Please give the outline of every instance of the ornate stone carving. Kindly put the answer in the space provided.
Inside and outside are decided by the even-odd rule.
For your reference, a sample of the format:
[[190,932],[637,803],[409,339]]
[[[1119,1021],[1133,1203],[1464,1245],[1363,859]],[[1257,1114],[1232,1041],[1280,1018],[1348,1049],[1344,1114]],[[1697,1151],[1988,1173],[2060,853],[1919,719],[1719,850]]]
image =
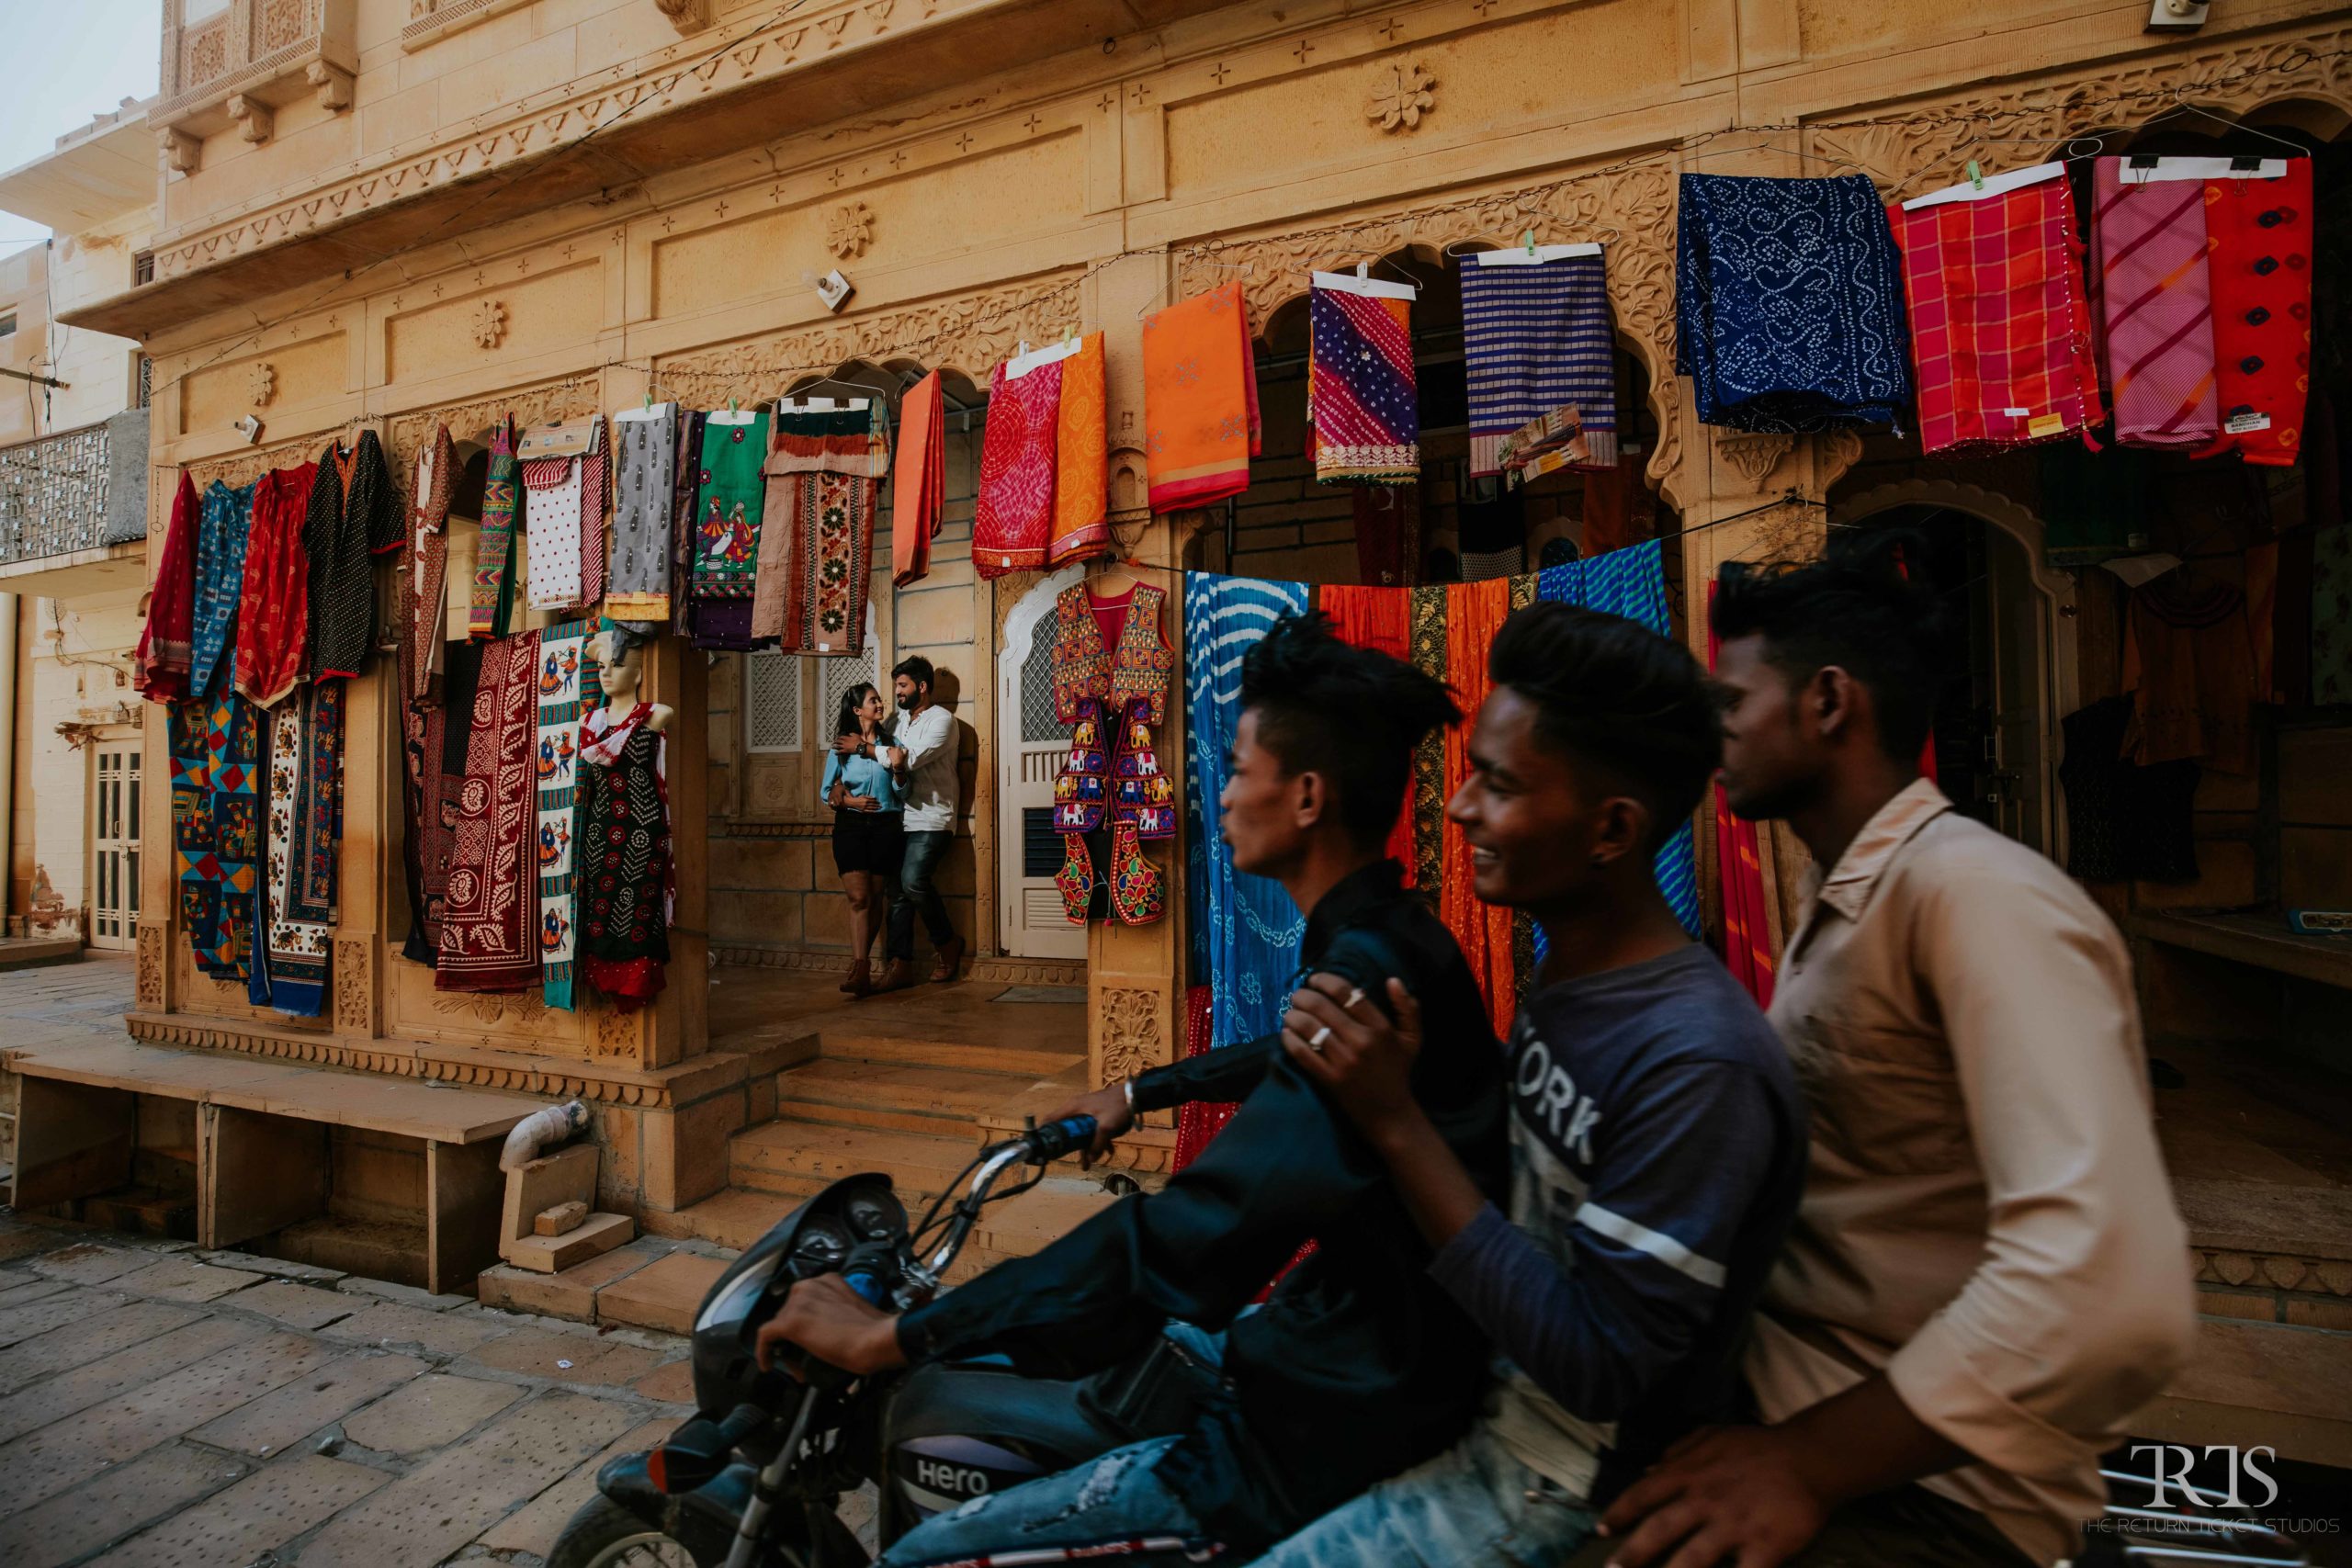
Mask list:
[[827,220],[827,244],[838,259],[849,260],[863,256],[870,246],[875,217],[867,205],[861,201],[849,203],[834,209]]
[[374,1005],[374,970],[372,942],[365,939],[336,940],[334,955],[334,1025],[339,1032],[372,1038],[376,1033]]
[[598,402],[598,377],[592,373],[442,408],[417,411],[392,418],[386,445],[393,473],[403,476],[413,473],[417,452],[431,439],[437,425],[445,422],[458,439],[472,439],[502,416],[511,413],[519,425],[552,423],[594,412]]
[[1170,1060],[1161,1021],[1164,998],[1158,990],[1136,988],[1105,988],[1101,998],[1101,1082],[1113,1083],[1163,1064]]
[[306,435],[264,446],[245,448],[217,459],[187,465],[188,475],[200,491],[217,479],[232,488],[239,488],[272,469],[298,464],[315,453],[308,450],[315,438]]
[[1423,114],[1433,107],[1436,81],[1420,64],[1391,62],[1381,67],[1376,82],[1365,103],[1366,118],[1385,132],[1417,130]]
[[165,958],[168,929],[161,924],[142,924],[136,933],[136,964],[135,999],[138,1010],[149,1011],[161,1010],[165,1005]]
[[1795,448],[1795,436],[1786,434],[1757,433],[1716,435],[1716,448],[1732,468],[1739,474],[1750,491],[1760,491],[1775,468]]
[[316,100],[322,107],[331,112],[339,112],[349,107],[353,100],[354,78],[350,73],[323,60],[311,62],[305,71],[305,79],[315,90]]
[[259,144],[268,141],[274,131],[274,110],[259,100],[239,93],[231,96],[226,102],[226,114],[239,124],[241,139],[249,143]]
[[713,22],[709,0],[654,0],[655,6],[670,21],[681,35],[690,35],[707,28]]
[[503,302],[493,299],[484,299],[477,303],[471,317],[471,325],[474,341],[483,349],[495,349],[503,341],[507,326],[507,311]]
[[624,1013],[616,1007],[608,1005],[595,1011],[592,1037],[592,1046],[596,1055],[607,1058],[624,1057],[633,1060],[640,1055],[642,1039],[640,1021],[643,1012]]
[[247,394],[250,404],[255,408],[266,407],[274,398],[276,389],[276,374],[274,367],[267,362],[257,361],[249,367],[247,375]]
[[464,992],[435,992],[431,1002],[435,1012],[447,1016],[469,1014],[486,1024],[495,1024],[511,1016],[515,1022],[528,1023],[541,1017],[548,1010],[541,990],[532,989],[515,993]]
[[158,143],[169,170],[183,175],[192,175],[200,168],[202,141],[200,138],[175,128],[165,128],[157,132]]

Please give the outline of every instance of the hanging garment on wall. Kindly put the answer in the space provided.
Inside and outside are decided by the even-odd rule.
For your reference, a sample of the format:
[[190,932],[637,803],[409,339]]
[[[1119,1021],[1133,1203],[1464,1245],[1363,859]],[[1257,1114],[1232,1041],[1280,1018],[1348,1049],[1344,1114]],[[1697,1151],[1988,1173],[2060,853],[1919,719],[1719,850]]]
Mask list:
[[399,552],[404,545],[404,510],[375,432],[364,429],[353,443],[332,442],[319,459],[301,538],[309,575],[306,674],[311,681],[360,674],[378,642],[378,604],[373,563],[375,556]]
[[899,446],[892,484],[893,586],[905,588],[927,576],[931,547],[942,525],[944,497],[944,391],[939,371],[927,374],[901,399]]
[[1407,587],[1418,579],[1421,550],[1420,497],[1419,485],[1404,486],[1359,486],[1352,491],[1354,538],[1360,580],[1366,584],[1392,588]]
[[758,540],[764,502],[764,481],[762,472],[769,440],[769,415],[761,412],[706,414],[700,453],[698,513],[690,592],[697,599],[750,600],[755,592]]
[[308,622],[308,559],[301,541],[317,465],[306,462],[294,468],[274,470],[255,480],[238,613],[239,627],[233,680],[236,692],[263,707],[273,707],[303,679]]
[[580,828],[576,805],[578,732],[584,694],[599,691],[591,623],[571,622],[540,630],[537,683],[536,828],[529,863],[536,867],[537,897],[535,921],[542,974],[543,1000],[554,1008],[572,1009],[577,914],[575,892],[576,842]]
[[195,561],[195,603],[192,615],[190,698],[204,701],[218,686],[224,691],[232,684],[234,662],[233,647],[254,484],[233,489],[216,479],[204,491]]
[[1419,291],[1411,286],[1344,274],[1312,274],[1307,410],[1317,479],[1324,482],[1414,483],[1419,477],[1418,395],[1410,324],[1410,307]]
[[1566,407],[1576,410],[1592,464],[1604,467],[1616,462],[1616,351],[1601,245],[1572,244],[1475,253],[1462,259],[1461,282],[1470,434],[1470,473],[1478,478],[1500,473],[1502,440],[1531,421]]
[[1234,281],[1150,315],[1144,326],[1145,447],[1150,509],[1155,513],[1209,505],[1250,488],[1249,462],[1261,452],[1262,436],[1252,342],[1240,285]]
[[2119,695],[2091,704],[2063,719],[2064,752],[2058,773],[2066,805],[2068,874],[2085,881],[2147,880],[2164,882],[2193,881],[2198,875],[2193,832],[2193,801],[2200,769],[2195,761],[2178,761],[2143,767],[2124,760],[2122,752],[2133,713],[2132,700]]
[[2352,703],[2352,524],[2323,529],[2312,537],[2312,567],[2309,620],[2311,702],[2319,705]]
[[697,522],[700,511],[701,479],[701,446],[707,427],[707,416],[700,412],[681,410],[678,418],[676,468],[672,512],[673,562],[672,629],[683,636],[691,634],[695,599],[691,591],[695,559],[700,547]]
[[786,405],[775,415],[774,446],[767,457],[764,517],[761,525],[751,635],[761,641],[775,637],[784,650],[849,658],[862,655],[872,574],[872,551],[880,480],[889,465],[888,425],[877,398],[865,409],[802,410]]
[[2251,776],[2257,767],[2252,706],[2258,698],[2245,593],[2235,583],[2193,580],[2176,570],[2134,591],[2126,620],[2122,687],[2134,702],[2134,723],[2126,739],[2126,757],[2143,765],[2194,759],[2213,772]]
[[1230,849],[1217,837],[1217,801],[1227,783],[1239,715],[1240,671],[1244,657],[1285,615],[1305,614],[1311,604],[1306,583],[1187,572],[1184,590],[1184,646],[1186,653],[1187,810],[1191,822],[1189,904],[1196,953],[1195,970],[1212,994],[1207,1044],[1223,1047],[1277,1032],[1298,962],[1306,919],[1279,883],[1235,870]]
[[666,621],[671,614],[673,501],[678,427],[675,404],[664,403],[613,414],[613,439],[616,467],[609,581],[605,604],[605,615],[621,621]]
[[144,699],[160,704],[185,700],[188,694],[196,592],[196,560],[201,506],[191,480],[183,468],[178,473],[174,500],[139,643],[135,650],[133,684]]
[[532,427],[521,433],[515,451],[525,493],[527,604],[532,609],[557,610],[594,604],[602,595],[605,435],[602,417],[593,417]]
[[[1770,1007],[1774,990],[1777,958],[1772,942],[1762,877],[1762,861],[1756,824],[1733,813],[1724,788],[1719,781],[1713,785],[1718,886],[1723,913],[1723,958],[1727,968],[1762,1010]],[[1713,628],[1712,611],[1718,584],[1708,582],[1709,626],[1707,636],[1708,667],[1713,671],[1719,662],[1720,640]]]
[[225,689],[209,699],[174,705],[171,740],[175,866],[182,926],[187,931],[198,968],[216,979],[243,980],[249,975],[253,951],[254,891],[262,834],[257,780],[262,762],[262,712]]
[[2075,235],[2071,193],[2064,164],[2052,163],[1961,185],[1888,208],[1888,215],[1902,258],[1923,451],[1996,447],[2076,434],[2105,420],[2092,350],[2090,314]]
[[2152,549],[2150,521],[2154,513],[2149,497],[2154,459],[2145,451],[2112,446],[2095,452],[2075,443],[2050,445],[2037,455],[2039,496],[2035,510],[2044,524],[2043,561],[2051,567],[2082,567]]
[[673,877],[662,735],[649,726],[653,705],[641,703],[616,723],[603,707],[593,711],[581,726],[580,818],[582,835],[582,863],[587,878],[580,908],[579,960],[581,974],[627,1012],[652,1000],[664,986]]
[[1107,390],[1103,333],[1084,334],[1076,352],[1062,362],[1056,434],[1055,508],[1047,565],[1052,568],[1109,551],[1110,539],[1107,523],[1108,483]]
[[1524,491],[1502,489],[1493,480],[1478,487],[1493,492],[1477,500],[1467,488],[1457,499],[1460,579],[1466,583],[1513,575],[1523,570],[1526,535]]
[[[1464,722],[1444,729],[1442,795],[1449,801],[1471,773],[1469,744],[1476,714],[1491,689],[1487,653],[1515,603],[1532,598],[1534,581],[1521,578],[1528,592],[1514,596],[1515,581],[1504,577],[1447,589],[1444,672],[1465,716]],[[1439,906],[1442,918],[1453,933],[1486,1000],[1489,1017],[1507,1028],[1519,1009],[1510,909],[1484,904],[1476,897],[1470,848],[1459,826],[1448,818],[1442,825]]]
[[2215,172],[2205,183],[2205,216],[2211,249],[2207,262],[2212,297],[2219,438],[2199,457],[2237,450],[2249,464],[2293,465],[2301,450],[2311,366],[2312,262],[2314,234],[2312,160],[2305,157],[2253,161],[2253,171]]
[[512,419],[502,419],[492,429],[483,493],[476,558],[469,600],[469,632],[473,640],[483,641],[506,637],[512,615],[513,584],[510,570],[514,523],[521,498],[520,478],[514,452],[514,428]]
[[400,628],[401,689],[405,707],[432,704],[435,699],[447,646],[447,515],[461,469],[447,426],[442,423],[419,451],[410,495],[408,571],[401,579],[401,625]]
[[1015,361],[999,365],[992,374],[979,468],[972,546],[975,573],[985,581],[1016,570],[1043,570],[1049,559],[1055,516],[1056,441],[1063,364],[1056,360],[1015,375]]
[[1862,175],[1797,179],[1687,175],[1680,175],[1677,267],[1677,372],[1690,378],[1702,423],[1748,431],[1803,434],[1841,427],[1899,426],[1911,397],[1902,275],[1886,213],[1869,177]]
[[272,743],[267,776],[267,860],[259,888],[261,919],[248,991],[249,1001],[291,1016],[318,1017],[325,1011],[335,919],[342,820],[345,682],[335,679],[307,685],[268,716]]
[[1057,719],[1072,726],[1071,748],[1055,784],[1055,829],[1065,836],[1066,862],[1056,878],[1069,922],[1083,925],[1088,918],[1099,873],[1087,835],[1109,829],[1108,886],[1112,913],[1128,926],[1148,923],[1165,912],[1161,871],[1143,855],[1142,842],[1177,836],[1175,788],[1158,764],[1151,734],[1163,721],[1167,686],[1176,660],[1160,626],[1163,590],[1140,582],[1120,596],[1098,599],[1083,581],[1059,594],[1051,667]]
[[485,645],[468,641],[449,646],[442,688],[443,705],[420,711],[423,721],[410,748],[416,777],[416,793],[409,821],[409,842],[414,846],[414,882],[411,897],[412,920],[402,956],[428,966],[437,965],[469,741],[469,725]]
[[[1408,662],[1411,648],[1411,606],[1409,594],[1395,589],[1326,585],[1316,590],[1317,607],[1329,616],[1335,634],[1350,645],[1372,649]],[[1403,885],[1415,886],[1415,861],[1410,796],[1400,807],[1397,821],[1392,827],[1385,852],[1404,868]]]
[[2114,437],[2124,445],[2180,447],[2206,445],[2220,434],[2203,182],[2190,177],[2143,178],[2147,174],[2165,174],[2162,158],[2153,169],[2129,169],[2120,156],[2095,160],[2091,265],[2109,382],[2114,402]]
[[1651,538],[1656,528],[1654,499],[1644,476],[1645,459],[1641,454],[1623,454],[1609,469],[1590,472],[1584,477],[1579,556],[1599,557],[1635,546]]
[[[1198,1156],[1239,1108],[1235,1104],[1189,1100],[1179,1108],[1176,1145],[1171,1163],[1171,1171],[1181,1172]],[[1186,989],[1184,1010],[1185,1057],[1196,1056],[1214,1047],[1212,1038],[1214,995],[1210,985],[1195,985]]]
[[535,879],[526,875],[536,814],[534,784],[539,633],[527,631],[492,643],[485,650],[472,712],[465,776],[458,799],[435,987],[446,991],[524,991],[539,979]]

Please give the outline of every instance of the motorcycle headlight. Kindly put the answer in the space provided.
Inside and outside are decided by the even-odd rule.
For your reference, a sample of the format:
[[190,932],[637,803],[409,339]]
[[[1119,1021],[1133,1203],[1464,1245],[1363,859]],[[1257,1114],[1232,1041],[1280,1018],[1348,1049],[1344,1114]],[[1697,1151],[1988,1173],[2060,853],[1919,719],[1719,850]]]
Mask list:
[[705,1308],[694,1325],[696,1335],[716,1325],[741,1322],[775,1277],[786,1256],[780,1251],[769,1254],[736,1276]]

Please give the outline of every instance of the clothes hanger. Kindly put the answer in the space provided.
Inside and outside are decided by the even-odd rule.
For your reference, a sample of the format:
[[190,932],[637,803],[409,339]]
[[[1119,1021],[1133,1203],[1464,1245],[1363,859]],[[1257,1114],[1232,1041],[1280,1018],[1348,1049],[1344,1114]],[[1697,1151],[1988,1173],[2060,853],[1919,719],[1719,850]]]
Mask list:
[[1891,186],[1899,183],[1880,170],[1855,158],[1824,152],[1810,153],[1777,143],[1761,143],[1744,147],[1721,149],[1687,155],[1684,163],[1693,164],[1736,154],[1759,152],[1774,152],[1804,163],[1808,160],[1821,163],[1831,168],[1845,167],[1868,175]]
[[2176,86],[2173,96],[2175,107],[2153,118],[2147,124],[2152,125],[2176,115],[2184,114],[2197,116],[2226,130],[2239,132],[2277,144],[2297,157],[2309,157],[2312,150],[2301,144],[2256,127],[2232,120],[2186,101],[2186,86]]
[[1594,243],[1605,246],[1622,241],[1622,231],[1614,226],[1607,226],[1590,240],[1569,239],[1536,242],[1533,230],[1524,231],[1516,245],[1498,245],[1475,240],[1453,242],[1441,249],[1443,259],[1458,262],[1471,259],[1480,254],[1514,249],[1523,245],[1530,253],[1551,246],[1581,243]]

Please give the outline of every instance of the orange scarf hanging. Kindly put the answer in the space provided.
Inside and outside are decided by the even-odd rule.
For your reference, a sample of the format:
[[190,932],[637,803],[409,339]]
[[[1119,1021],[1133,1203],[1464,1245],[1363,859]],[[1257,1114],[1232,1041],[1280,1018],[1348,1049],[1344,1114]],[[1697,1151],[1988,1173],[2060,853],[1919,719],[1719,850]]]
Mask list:
[[1061,362],[1061,384],[1057,423],[1055,501],[1048,555],[1049,567],[1105,552],[1109,543],[1107,525],[1107,406],[1103,334],[1086,334],[1078,352]]
[[909,390],[902,400],[899,443],[893,481],[892,553],[895,587],[904,588],[927,575],[931,545],[941,523],[944,496],[944,396],[940,374],[934,370]]
[[[1331,618],[1335,633],[1347,644],[1385,653],[1409,662],[1410,622],[1409,589],[1326,585],[1317,590],[1317,606]],[[1385,852],[1403,866],[1405,886],[1416,886],[1412,801],[1409,788],[1389,837]]]
[[[1498,1032],[1509,1031],[1517,1008],[1511,909],[1480,903],[1475,891],[1470,850],[1458,827],[1449,818],[1442,825],[1441,912],[1478,982]],[[1443,791],[1448,801],[1470,773],[1469,739],[1480,705],[1489,693],[1488,657],[1491,645],[1511,610],[1511,579],[1502,577],[1448,588],[1446,613],[1446,670],[1465,717],[1445,731]]]
[[[1724,957],[1726,966],[1762,1009],[1770,1007],[1773,992],[1775,965],[1765,904],[1756,824],[1735,817],[1720,782],[1714,787],[1718,876],[1724,917]],[[1719,640],[1713,628],[1711,615],[1708,637],[1709,670],[1714,670],[1719,657]],[[1708,583],[1710,611],[1717,584]]]
[[1252,346],[1240,285],[1235,281],[1156,313],[1146,320],[1143,348],[1149,506],[1154,513],[1207,505],[1249,488],[1249,460],[1261,451],[1261,433]]

